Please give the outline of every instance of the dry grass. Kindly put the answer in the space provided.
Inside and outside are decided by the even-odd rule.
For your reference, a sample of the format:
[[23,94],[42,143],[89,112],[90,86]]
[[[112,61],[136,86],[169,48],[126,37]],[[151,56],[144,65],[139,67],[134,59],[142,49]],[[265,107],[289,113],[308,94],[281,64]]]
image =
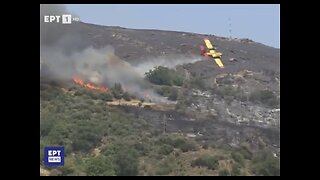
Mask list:
[[116,100],[108,102],[107,103],[108,105],[117,106],[132,106],[139,107],[139,103],[141,103],[141,106],[140,107],[150,106],[154,106],[155,104],[156,103],[146,102],[142,102],[139,100],[134,100],[126,101],[122,99],[120,100]]

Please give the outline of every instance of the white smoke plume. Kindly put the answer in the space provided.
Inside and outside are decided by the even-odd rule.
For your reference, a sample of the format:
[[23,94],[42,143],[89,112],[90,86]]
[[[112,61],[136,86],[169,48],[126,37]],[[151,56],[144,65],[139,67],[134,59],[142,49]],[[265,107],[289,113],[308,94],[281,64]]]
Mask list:
[[193,63],[194,63],[203,59],[201,56],[192,56],[175,55],[165,56],[160,57],[150,58],[143,60],[142,60],[139,62],[143,61],[143,63],[138,64],[132,67],[142,76],[144,76],[145,73],[157,66],[163,66],[165,67],[174,69],[176,66],[184,64]]

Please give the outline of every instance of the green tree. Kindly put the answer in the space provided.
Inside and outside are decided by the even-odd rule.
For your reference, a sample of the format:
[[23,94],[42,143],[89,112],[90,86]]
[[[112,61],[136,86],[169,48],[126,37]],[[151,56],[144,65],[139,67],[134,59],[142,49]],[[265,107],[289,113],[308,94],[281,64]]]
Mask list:
[[180,146],[178,147],[180,148],[182,152],[195,151],[197,150],[197,147],[195,143],[193,142],[187,141],[187,142],[183,144]]
[[104,129],[101,125],[99,126],[96,125],[96,122],[90,121],[87,122],[85,121],[81,122],[78,122],[72,127],[76,130],[74,131],[73,132],[71,138],[72,146],[75,151],[78,151],[87,152],[94,147],[99,143],[103,134],[103,129]]
[[57,118],[56,118],[54,113],[50,113],[50,112],[48,113],[43,113],[41,114],[40,125],[40,135],[43,136],[47,136],[51,130],[54,126],[55,122],[57,122]]
[[123,99],[127,101],[130,101],[131,99],[131,98],[128,92],[125,92],[123,95]]
[[237,152],[232,152],[231,155],[234,160],[238,163],[242,165],[244,165],[244,157],[242,156],[243,155]]
[[168,175],[171,171],[172,173],[172,168],[170,166],[167,162],[163,162],[165,163],[161,163],[157,168],[156,171],[156,175]]
[[230,172],[226,169],[222,170],[219,171],[219,176],[229,176],[230,174]]
[[119,99],[121,99],[123,95],[124,92],[120,83],[115,83],[113,88],[111,90],[114,98]]
[[170,154],[174,149],[173,148],[171,145],[163,144],[164,145],[160,146],[159,150],[159,154],[166,155]]
[[100,99],[106,101],[112,101],[113,100],[113,96],[112,93],[106,92],[108,93],[101,93],[100,95]]
[[195,151],[197,148],[196,143],[192,141],[190,141],[186,139],[180,138],[176,138],[178,139],[174,139],[171,143],[171,144],[173,147],[181,149],[182,152]]
[[252,154],[252,153],[249,149],[249,148],[245,146],[241,146],[237,151],[246,159],[251,160],[253,155]]
[[253,159],[253,171],[256,175],[271,176],[279,176],[280,174],[280,163],[279,159],[273,156],[272,153],[268,152],[263,152]]
[[199,166],[204,166],[208,168],[208,169],[215,170],[218,166],[219,165],[218,160],[217,158],[212,156],[205,155],[203,156],[202,156],[192,161],[191,164],[192,167]]
[[173,85],[182,86],[183,82],[183,78],[179,75],[173,70],[162,66],[158,66],[154,68],[156,69],[151,70],[145,74],[146,79],[150,81],[152,83],[160,85],[169,85],[169,86]]
[[119,83],[115,83],[113,89],[118,92],[122,94],[124,92],[122,88],[122,85]]
[[237,176],[241,175],[241,173],[240,169],[241,169],[240,165],[236,163],[236,165],[235,163],[232,167],[231,174],[233,176]]
[[171,76],[172,78],[172,84],[178,86],[182,86],[183,84],[183,78],[173,71],[172,72]]
[[112,176],[116,175],[115,168],[111,160],[108,158],[102,155],[97,156],[99,157],[95,157],[89,160],[87,164],[86,171],[87,175],[92,176]]
[[135,150],[127,148],[126,150],[125,146],[119,150],[115,156],[115,163],[117,168],[116,169],[116,174],[120,176],[133,176],[138,175],[138,158],[137,153]]

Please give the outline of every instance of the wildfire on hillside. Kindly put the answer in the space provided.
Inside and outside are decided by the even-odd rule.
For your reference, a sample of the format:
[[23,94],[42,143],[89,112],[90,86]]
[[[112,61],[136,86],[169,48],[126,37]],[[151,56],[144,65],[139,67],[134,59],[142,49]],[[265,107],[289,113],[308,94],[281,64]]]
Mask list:
[[100,86],[102,87],[98,87],[90,83],[86,83],[81,79],[78,77],[73,77],[73,81],[77,84],[81,86],[91,90],[95,90],[101,92],[107,92],[108,90],[108,88],[106,87]]

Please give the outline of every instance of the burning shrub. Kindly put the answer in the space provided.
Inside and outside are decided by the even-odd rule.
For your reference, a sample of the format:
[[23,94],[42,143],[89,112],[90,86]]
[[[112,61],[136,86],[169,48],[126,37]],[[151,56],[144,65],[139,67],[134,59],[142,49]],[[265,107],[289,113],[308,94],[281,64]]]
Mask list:
[[98,87],[94,85],[89,83],[85,83],[83,80],[78,77],[73,77],[73,81],[77,84],[84,87],[88,89],[95,90],[101,92],[107,92],[108,90],[108,88],[101,86],[102,87]]

